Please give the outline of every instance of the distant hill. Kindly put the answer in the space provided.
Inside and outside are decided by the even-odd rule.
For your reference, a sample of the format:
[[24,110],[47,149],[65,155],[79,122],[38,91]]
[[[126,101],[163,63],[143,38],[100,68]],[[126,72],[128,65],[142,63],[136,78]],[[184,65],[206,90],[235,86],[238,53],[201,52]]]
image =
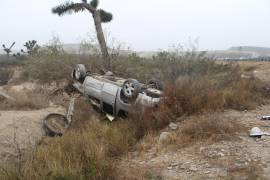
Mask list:
[[237,51],[252,52],[262,53],[266,53],[270,54],[270,48],[264,47],[247,46],[246,46],[235,46],[237,47],[232,47],[227,50],[232,51]]
[[[248,59],[262,57],[270,57],[270,48],[265,47],[247,46],[235,46],[225,50],[219,50],[207,51],[206,56],[210,58],[221,59]],[[65,52],[72,54],[91,54],[95,53],[100,50],[98,46],[84,45],[77,44],[73,43],[75,44],[63,44],[63,48]],[[121,49],[120,54],[124,55],[128,55],[133,53],[137,53],[139,56],[144,57],[152,57],[152,56],[157,54],[158,51],[138,51],[126,50],[122,50]],[[4,52],[0,47],[0,54],[4,54]],[[13,53],[19,52],[20,51],[14,50]]]

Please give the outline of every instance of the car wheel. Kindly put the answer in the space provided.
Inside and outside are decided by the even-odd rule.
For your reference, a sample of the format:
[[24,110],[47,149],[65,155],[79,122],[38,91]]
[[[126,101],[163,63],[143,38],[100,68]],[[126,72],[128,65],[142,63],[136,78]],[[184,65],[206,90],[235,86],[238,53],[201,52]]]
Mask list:
[[160,80],[154,79],[150,79],[147,83],[147,87],[149,88],[156,89],[162,91],[164,90],[164,86],[162,82]]
[[129,79],[125,81],[123,85],[122,90],[124,96],[129,99],[133,99],[137,98],[137,97],[140,92],[140,85],[138,81],[134,79]]
[[80,80],[84,79],[86,75],[86,69],[84,65],[82,64],[77,64],[73,72],[73,78],[74,78],[79,81]]
[[43,121],[43,128],[44,128],[47,135],[52,137],[57,136],[62,136],[64,132],[65,132],[69,125],[67,118],[64,115],[55,113],[50,113],[52,114],[47,115]]

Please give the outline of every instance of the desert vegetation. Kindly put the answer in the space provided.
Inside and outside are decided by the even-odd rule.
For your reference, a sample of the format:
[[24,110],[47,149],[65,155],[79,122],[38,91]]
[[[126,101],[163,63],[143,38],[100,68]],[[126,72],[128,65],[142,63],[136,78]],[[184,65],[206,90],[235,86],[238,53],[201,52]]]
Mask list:
[[[143,82],[154,77],[165,81],[165,98],[158,107],[145,109],[142,113],[142,108],[136,107],[125,120],[120,119],[113,123],[99,120],[100,118],[92,109],[84,98],[77,101],[74,123],[68,132],[61,137],[53,138],[44,138],[40,145],[30,151],[23,165],[16,165],[1,170],[1,178],[10,179],[118,179],[117,168],[117,162],[119,158],[134,150],[145,151],[151,148],[157,142],[156,135],[171,122],[182,123],[182,127],[171,135],[170,144],[181,148],[203,141],[210,143],[236,138],[237,133],[242,132],[247,129],[235,120],[221,117],[214,114],[228,109],[245,110],[252,109],[267,102],[268,95],[264,88],[264,84],[258,79],[254,77],[247,79],[241,77],[243,71],[237,63],[219,62],[205,58],[203,54],[192,52],[184,53],[163,51],[151,58],[143,58],[134,54],[127,56],[119,56],[112,61],[112,70],[119,76],[136,78]],[[53,82],[60,82],[70,77],[70,73],[75,64],[83,63],[93,72],[102,73],[102,62],[99,56],[93,55],[73,55],[62,53],[51,54],[45,53],[34,56],[30,56],[21,64],[23,71],[21,81],[31,81],[42,84]],[[47,107],[51,99],[56,99],[54,95],[48,95],[44,91],[19,94],[16,102],[8,102],[0,108],[13,109],[37,109]],[[141,176],[147,180],[147,172]],[[210,113],[214,115],[206,115]]]
[[[222,179],[239,179],[233,176],[238,173],[250,179],[255,179],[262,171],[262,167],[257,165],[253,160],[244,161],[244,168],[239,166],[229,166],[236,161],[242,163],[243,159],[239,160],[237,156],[248,156],[246,151],[241,154],[247,146],[242,146],[238,144],[237,149],[233,149],[237,141],[241,141],[241,135],[248,131],[249,125],[238,120],[240,116],[236,117],[229,117],[225,115],[225,111],[245,113],[269,102],[269,85],[254,75],[255,66],[246,66],[241,63],[229,61],[217,61],[206,56],[206,52],[200,52],[193,48],[189,50],[178,48],[171,50],[162,50],[151,57],[142,57],[135,53],[123,53],[122,48],[116,49],[108,44],[101,24],[111,22],[113,18],[112,14],[100,8],[98,0],[82,0],[78,2],[66,2],[52,8],[52,13],[59,16],[86,11],[92,16],[94,23],[98,45],[100,49],[86,40],[80,46],[85,48],[94,47],[97,51],[84,54],[66,53],[59,38],[55,36],[44,46],[40,46],[36,40],[30,40],[26,42],[20,52],[12,55],[15,41],[10,46],[3,44],[2,48],[6,55],[0,55],[0,89],[6,92],[0,92],[0,112],[22,113],[41,110],[47,115],[49,107],[54,111],[59,107],[63,109],[68,106],[68,101],[76,96],[75,111],[71,125],[63,135],[55,137],[47,137],[42,130],[41,121],[32,123],[27,121],[27,127],[23,133],[28,134],[20,138],[16,133],[27,117],[19,118],[19,124],[7,121],[8,127],[14,126],[14,137],[2,143],[7,145],[11,140],[15,150],[14,154],[10,153],[15,160],[0,167],[0,179],[35,180],[111,179],[162,179],[158,172],[165,162],[169,165],[166,169],[171,170],[175,167],[186,170],[190,174],[199,170],[191,166],[186,169],[184,162],[180,165],[171,164],[178,157],[171,154],[179,154],[182,158],[182,152],[196,152],[182,161],[196,161],[195,155],[201,166],[211,167],[208,162],[217,167],[214,171],[226,169],[226,176]],[[109,70],[116,76],[136,79],[145,84],[151,79],[156,79],[164,82],[164,89],[161,100],[157,106],[151,107],[143,107],[133,103],[126,117],[119,117],[113,122],[106,121],[103,113],[95,110],[86,97],[74,92],[71,83],[71,73],[76,64],[84,64],[91,73],[104,74]],[[29,127],[38,122],[37,138],[37,144],[31,142]],[[148,170],[146,164],[160,155],[163,156],[156,167]],[[222,150],[207,151],[213,144],[217,144]],[[32,144],[25,147],[19,145],[19,140]],[[40,118],[40,114],[29,114],[35,118]],[[144,161],[133,160],[139,157],[145,157]],[[208,179],[203,175],[194,179]],[[34,85],[27,89],[24,83]]]
[[92,0],[89,2],[86,0],[82,0],[82,2],[80,3],[67,2],[56,7],[52,9],[52,12],[59,15],[59,16],[63,15],[67,13],[72,13],[72,12],[76,13],[78,12],[87,10],[92,16],[93,17],[96,30],[97,37],[100,47],[102,55],[102,58],[104,61],[103,65],[108,69],[112,68],[111,67],[111,60],[108,52],[108,48],[105,39],[102,27],[102,23],[107,23],[111,21],[113,17],[112,14],[102,9],[98,9],[99,1],[97,0]]

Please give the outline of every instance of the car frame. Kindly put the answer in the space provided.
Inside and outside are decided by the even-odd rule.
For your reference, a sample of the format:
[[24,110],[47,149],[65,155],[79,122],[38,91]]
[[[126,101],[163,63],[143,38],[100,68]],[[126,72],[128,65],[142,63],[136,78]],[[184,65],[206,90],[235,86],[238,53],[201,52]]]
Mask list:
[[160,101],[162,97],[163,91],[162,93],[163,86],[161,82],[154,79],[152,79],[146,84],[139,83],[136,79],[127,79],[116,77],[110,71],[103,75],[96,74],[86,70],[85,66],[82,64],[77,64],[73,70],[71,75],[73,80],[72,84],[78,91],[89,99],[92,105],[99,108],[103,112],[105,113],[109,120],[113,120],[119,116],[125,116],[129,113],[130,108],[133,104],[137,104],[143,107],[150,107],[157,106]]

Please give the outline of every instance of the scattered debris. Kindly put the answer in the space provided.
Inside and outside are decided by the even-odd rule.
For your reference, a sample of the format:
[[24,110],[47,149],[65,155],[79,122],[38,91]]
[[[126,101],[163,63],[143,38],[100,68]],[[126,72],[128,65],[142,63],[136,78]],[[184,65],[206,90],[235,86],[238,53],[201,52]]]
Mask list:
[[261,137],[263,134],[260,128],[256,127],[253,127],[250,131],[250,137],[261,138]]
[[74,112],[74,110],[75,98],[72,98],[69,105],[68,111],[66,116],[61,114],[53,113],[52,113],[47,116],[46,117],[43,122],[43,126],[45,130],[47,135],[52,137],[57,136],[62,136],[63,134],[70,125],[71,124]]
[[270,120],[270,116],[264,116],[260,119],[263,120]]
[[74,113],[75,98],[72,98],[70,102],[69,107],[67,114],[68,125],[69,124],[71,124]]
[[172,122],[169,124],[169,128],[172,130],[176,130],[178,127],[178,125]]
[[270,133],[264,132],[259,128],[257,127],[253,127],[250,131],[250,137],[261,138],[263,136],[270,136]]
[[52,113],[47,116],[46,117],[43,122],[43,126],[45,130],[47,135],[53,137],[58,136],[62,136],[64,132],[65,132],[69,125],[67,118],[64,115],[55,113]]

